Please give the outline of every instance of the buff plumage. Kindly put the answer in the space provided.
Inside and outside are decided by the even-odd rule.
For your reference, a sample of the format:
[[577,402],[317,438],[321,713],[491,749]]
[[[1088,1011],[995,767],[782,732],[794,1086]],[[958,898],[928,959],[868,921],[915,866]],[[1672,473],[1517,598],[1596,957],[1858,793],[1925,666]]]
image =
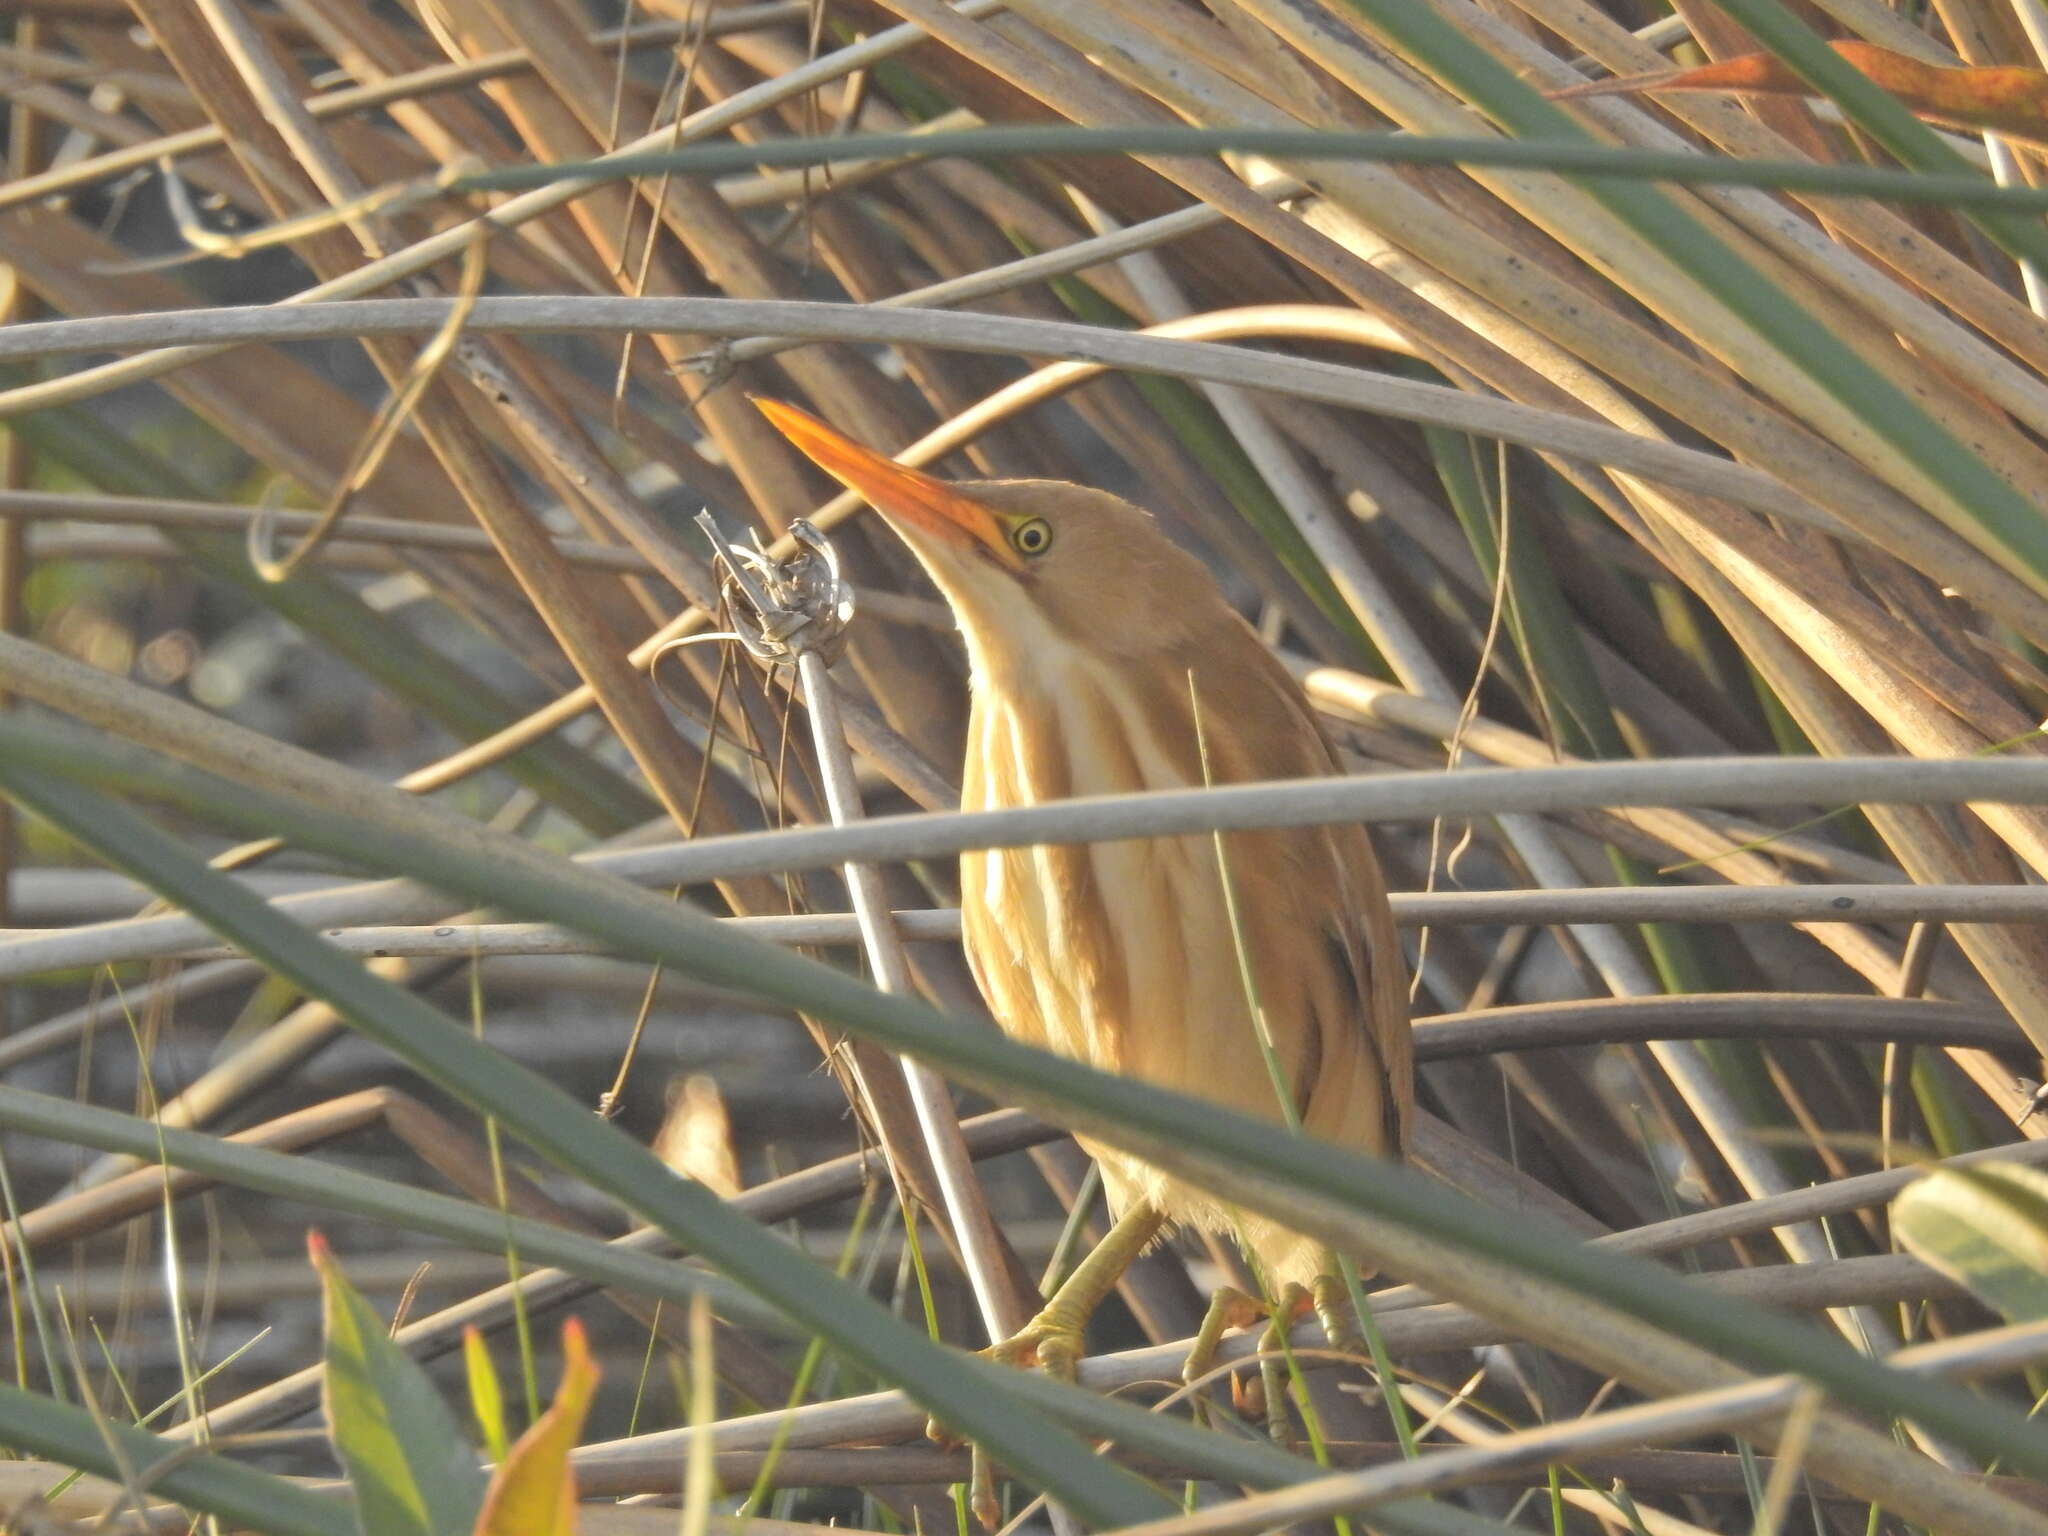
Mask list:
[[[1361,827],[1337,826],[1226,835],[1177,837],[970,853],[962,859],[963,925],[968,956],[993,1014],[1006,1031],[1030,1044],[1272,1120],[1298,1119],[1308,1134],[1374,1155],[1401,1156],[1414,1096],[1405,975],[1379,868]],[[786,406],[763,404],[776,424],[823,467],[863,494],[906,540],[954,610],[970,652],[973,703],[962,789],[966,809],[992,809],[1094,795],[1333,775],[1339,770],[1299,688],[1228,604],[1205,569],[1166,538],[1146,513],[1107,493],[1051,481],[945,482],[895,464]],[[1203,1192],[1108,1147],[1093,1146],[1115,1209],[1152,1208],[1169,1222],[1237,1231],[1274,1285],[1312,1280],[1323,1262],[1315,1244],[1266,1220],[1225,1209]],[[1277,1086],[1260,1045],[1261,1021],[1281,1070]]]

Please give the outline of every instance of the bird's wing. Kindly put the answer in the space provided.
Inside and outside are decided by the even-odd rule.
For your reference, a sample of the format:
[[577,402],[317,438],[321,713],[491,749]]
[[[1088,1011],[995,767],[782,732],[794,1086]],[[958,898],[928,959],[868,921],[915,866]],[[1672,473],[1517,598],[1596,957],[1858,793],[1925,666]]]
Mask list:
[[[1298,962],[1274,982],[1293,998],[1299,1027],[1314,1032],[1315,1073],[1302,1073],[1303,1121],[1309,1133],[1392,1158],[1403,1154],[1415,1101],[1415,1075],[1407,999],[1407,967],[1371,838],[1357,822],[1233,836],[1245,840],[1245,852],[1232,860],[1248,887],[1244,905],[1267,930],[1262,947],[1269,954],[1297,954]],[[1254,643],[1211,648],[1202,660],[1197,680],[1229,701],[1231,732],[1207,731],[1212,781],[1235,782],[1265,778],[1326,778],[1342,771],[1308,699],[1268,649]]]
[[[1292,1035],[1298,1099],[1306,1130],[1331,1140],[1387,1156],[1402,1156],[1413,1107],[1413,1066],[1405,965],[1379,864],[1366,829],[1356,824],[1231,834],[1226,842],[1253,953],[1292,959],[1268,965],[1265,979],[1275,1036]],[[1338,775],[1334,753],[1297,684],[1247,629],[1242,644],[1211,644],[1189,659],[1202,709],[1208,781],[1220,783]]]
[[1380,1107],[1380,1143],[1374,1150],[1393,1158],[1405,1155],[1414,1098],[1413,1051],[1408,1002],[1408,975],[1377,860],[1363,830],[1355,826],[1329,829],[1346,896],[1327,936],[1332,968],[1338,970],[1347,996],[1348,1028],[1360,1031],[1369,1053],[1371,1071],[1388,1086]]

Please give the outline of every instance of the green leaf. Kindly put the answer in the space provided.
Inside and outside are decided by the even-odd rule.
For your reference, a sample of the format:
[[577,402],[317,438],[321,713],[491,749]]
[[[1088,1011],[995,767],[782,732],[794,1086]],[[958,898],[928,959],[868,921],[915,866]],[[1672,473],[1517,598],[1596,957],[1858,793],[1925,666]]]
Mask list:
[[486,1480],[474,1453],[423,1370],[391,1341],[382,1320],[347,1280],[318,1231],[308,1235],[309,1256],[322,1281],[326,1348],[324,1406],[335,1448],[355,1492],[357,1516],[363,1536],[470,1536],[482,1506]]
[[1910,1253],[1959,1282],[2014,1323],[2048,1319],[2048,1172],[2013,1163],[1987,1162],[1964,1168],[1942,1168],[1908,1186],[1892,1204],[1894,1234]]
[[[1476,440],[1465,434],[1427,425],[1423,432],[1453,510],[1489,585],[1496,580],[1506,551],[1505,618],[1547,733],[1564,752],[1590,759],[1620,759],[1631,755],[1544,547],[1540,515],[1533,506],[1511,504],[1503,467],[1497,509],[1479,472]],[[1667,991],[1678,993],[1710,991],[1711,970],[1681,927],[1657,922],[1637,928]],[[1648,865],[1610,846],[1606,854],[1620,881],[1633,885],[1659,883]],[[1740,1078],[1757,1078],[1735,1052],[1722,1052],[1721,1059]],[[1752,1090],[1741,1095],[1752,1120],[1760,1119],[1756,1106],[1769,1098]]]
[[732,143],[699,143],[683,149],[612,154],[601,159],[504,166],[455,179],[450,191],[517,190],[572,180],[592,182],[667,174],[712,175],[766,168],[818,166],[875,160],[958,158],[996,160],[1041,155],[1200,155],[1226,151],[1411,165],[1455,165],[1539,170],[1582,179],[1590,185],[1645,182],[1745,186],[2036,214],[2048,209],[2048,188],[1999,186],[1974,172],[1950,175],[1798,160],[1767,160],[1617,147],[1588,139],[1549,102],[1531,91],[1528,98],[1559,117],[1568,136],[1551,133],[1528,140],[1302,128],[1130,125],[1096,128],[1057,125],[992,127],[944,133],[902,132]]
[[140,1468],[158,1469],[150,1484],[152,1493],[220,1516],[236,1529],[260,1530],[274,1536],[349,1536],[357,1529],[345,1502],[182,1441],[173,1440],[123,1422],[92,1415],[87,1410],[0,1383],[0,1443],[36,1453],[60,1464],[117,1480]]
[[487,1457],[494,1462],[503,1462],[509,1443],[500,1381],[480,1331],[473,1325],[464,1329],[463,1352],[471,1404]]
[[569,1457],[577,1442],[601,1373],[590,1355],[581,1323],[572,1318],[563,1327],[564,1369],[553,1405],[522,1437],[494,1474],[475,1536],[574,1536],[576,1503],[575,1480]]
[[[0,782],[8,793],[108,861],[132,873],[273,969],[332,1004],[356,1029],[389,1048],[451,1094],[499,1121],[552,1161],[616,1197],[810,1329],[826,1335],[855,1362],[898,1384],[958,1433],[996,1447],[1015,1474],[1064,1501],[1089,1524],[1129,1525],[1171,1513],[1173,1505],[1138,1476],[1097,1456],[1080,1438],[1058,1427],[1038,1409],[908,1326],[694,1183],[673,1178],[648,1150],[571,1098],[561,1087],[497,1053],[426,1001],[385,981],[268,906],[124,807],[33,771],[17,756],[0,750]],[[866,998],[884,995],[820,966],[821,973]],[[584,882],[565,861],[559,875]]]
[[[259,822],[307,847],[331,848],[537,920],[565,922],[629,954],[811,1011],[890,1049],[910,1052],[975,1090],[1009,1098],[1141,1157],[1166,1149],[1197,1152],[1215,1179],[1246,1205],[1290,1190],[1288,1215],[1302,1209],[1344,1231],[1413,1232],[1560,1284],[1759,1371],[1798,1370],[1850,1406],[1907,1417],[2038,1476],[2048,1476],[2048,1434],[2009,1407],[1943,1382],[1914,1377],[1863,1357],[1811,1325],[1674,1283],[1668,1270],[1561,1238],[1466,1199],[1411,1169],[1297,1138],[1265,1122],[974,1030],[914,997],[887,994],[820,963],[741,936],[699,914],[566,860],[544,877],[479,837],[459,847],[436,835],[234,783],[94,732],[0,714],[0,789],[345,1009],[352,1021],[468,1102],[497,1115],[561,1164],[611,1191],[869,1368],[971,1434],[984,1425],[1013,1469],[1026,1454],[1073,1474],[1016,1405],[1025,1398],[1075,1421],[1112,1407],[1042,1378],[940,1357],[928,1341],[876,1307],[814,1285],[814,1266],[681,1180],[651,1176],[649,1154],[594,1117],[551,1084],[488,1051],[423,1001],[383,984],[186,853],[124,806],[84,791],[89,783],[170,800],[237,824]],[[2014,779],[1976,797],[2035,799],[2046,782],[2031,765],[2006,764]],[[1379,1510],[1376,1524],[1408,1531],[1434,1505]],[[1940,765],[1946,783],[1985,776],[1994,764]],[[1606,767],[1544,770],[1547,776],[1612,777]],[[1135,1441],[1126,1412],[1104,1433]],[[1128,1485],[1088,1491],[1131,1503]],[[166,1156],[191,1144],[165,1130]],[[1828,764],[1830,774],[1854,773],[1855,759]],[[1242,790],[1210,791],[1225,804]]]

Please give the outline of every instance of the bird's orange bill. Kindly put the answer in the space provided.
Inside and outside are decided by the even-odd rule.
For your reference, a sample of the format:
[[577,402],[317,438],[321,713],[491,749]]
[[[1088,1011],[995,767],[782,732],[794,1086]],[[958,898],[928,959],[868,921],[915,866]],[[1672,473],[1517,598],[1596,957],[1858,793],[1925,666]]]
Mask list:
[[784,436],[836,479],[863,496],[878,511],[912,537],[919,533],[961,547],[979,547],[1008,568],[1018,564],[995,514],[948,483],[897,462],[854,441],[809,414],[786,403],[756,396],[753,401]]

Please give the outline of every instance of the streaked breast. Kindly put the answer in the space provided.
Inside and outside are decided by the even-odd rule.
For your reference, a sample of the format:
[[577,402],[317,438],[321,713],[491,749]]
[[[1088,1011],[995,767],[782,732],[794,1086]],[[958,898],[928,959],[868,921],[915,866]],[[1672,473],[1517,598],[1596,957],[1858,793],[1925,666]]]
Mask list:
[[[1205,837],[1173,837],[981,852],[963,858],[963,914],[969,956],[1002,1027],[1020,1038],[1103,1068],[1217,1098],[1219,1083],[1255,1095],[1254,1108],[1276,1111],[1247,1006],[1213,841]],[[998,808],[1082,796],[1184,788],[1201,783],[1187,717],[1163,716],[1126,692],[1114,671],[1077,656],[1046,672],[1057,687],[977,693],[964,791],[969,808]]]

